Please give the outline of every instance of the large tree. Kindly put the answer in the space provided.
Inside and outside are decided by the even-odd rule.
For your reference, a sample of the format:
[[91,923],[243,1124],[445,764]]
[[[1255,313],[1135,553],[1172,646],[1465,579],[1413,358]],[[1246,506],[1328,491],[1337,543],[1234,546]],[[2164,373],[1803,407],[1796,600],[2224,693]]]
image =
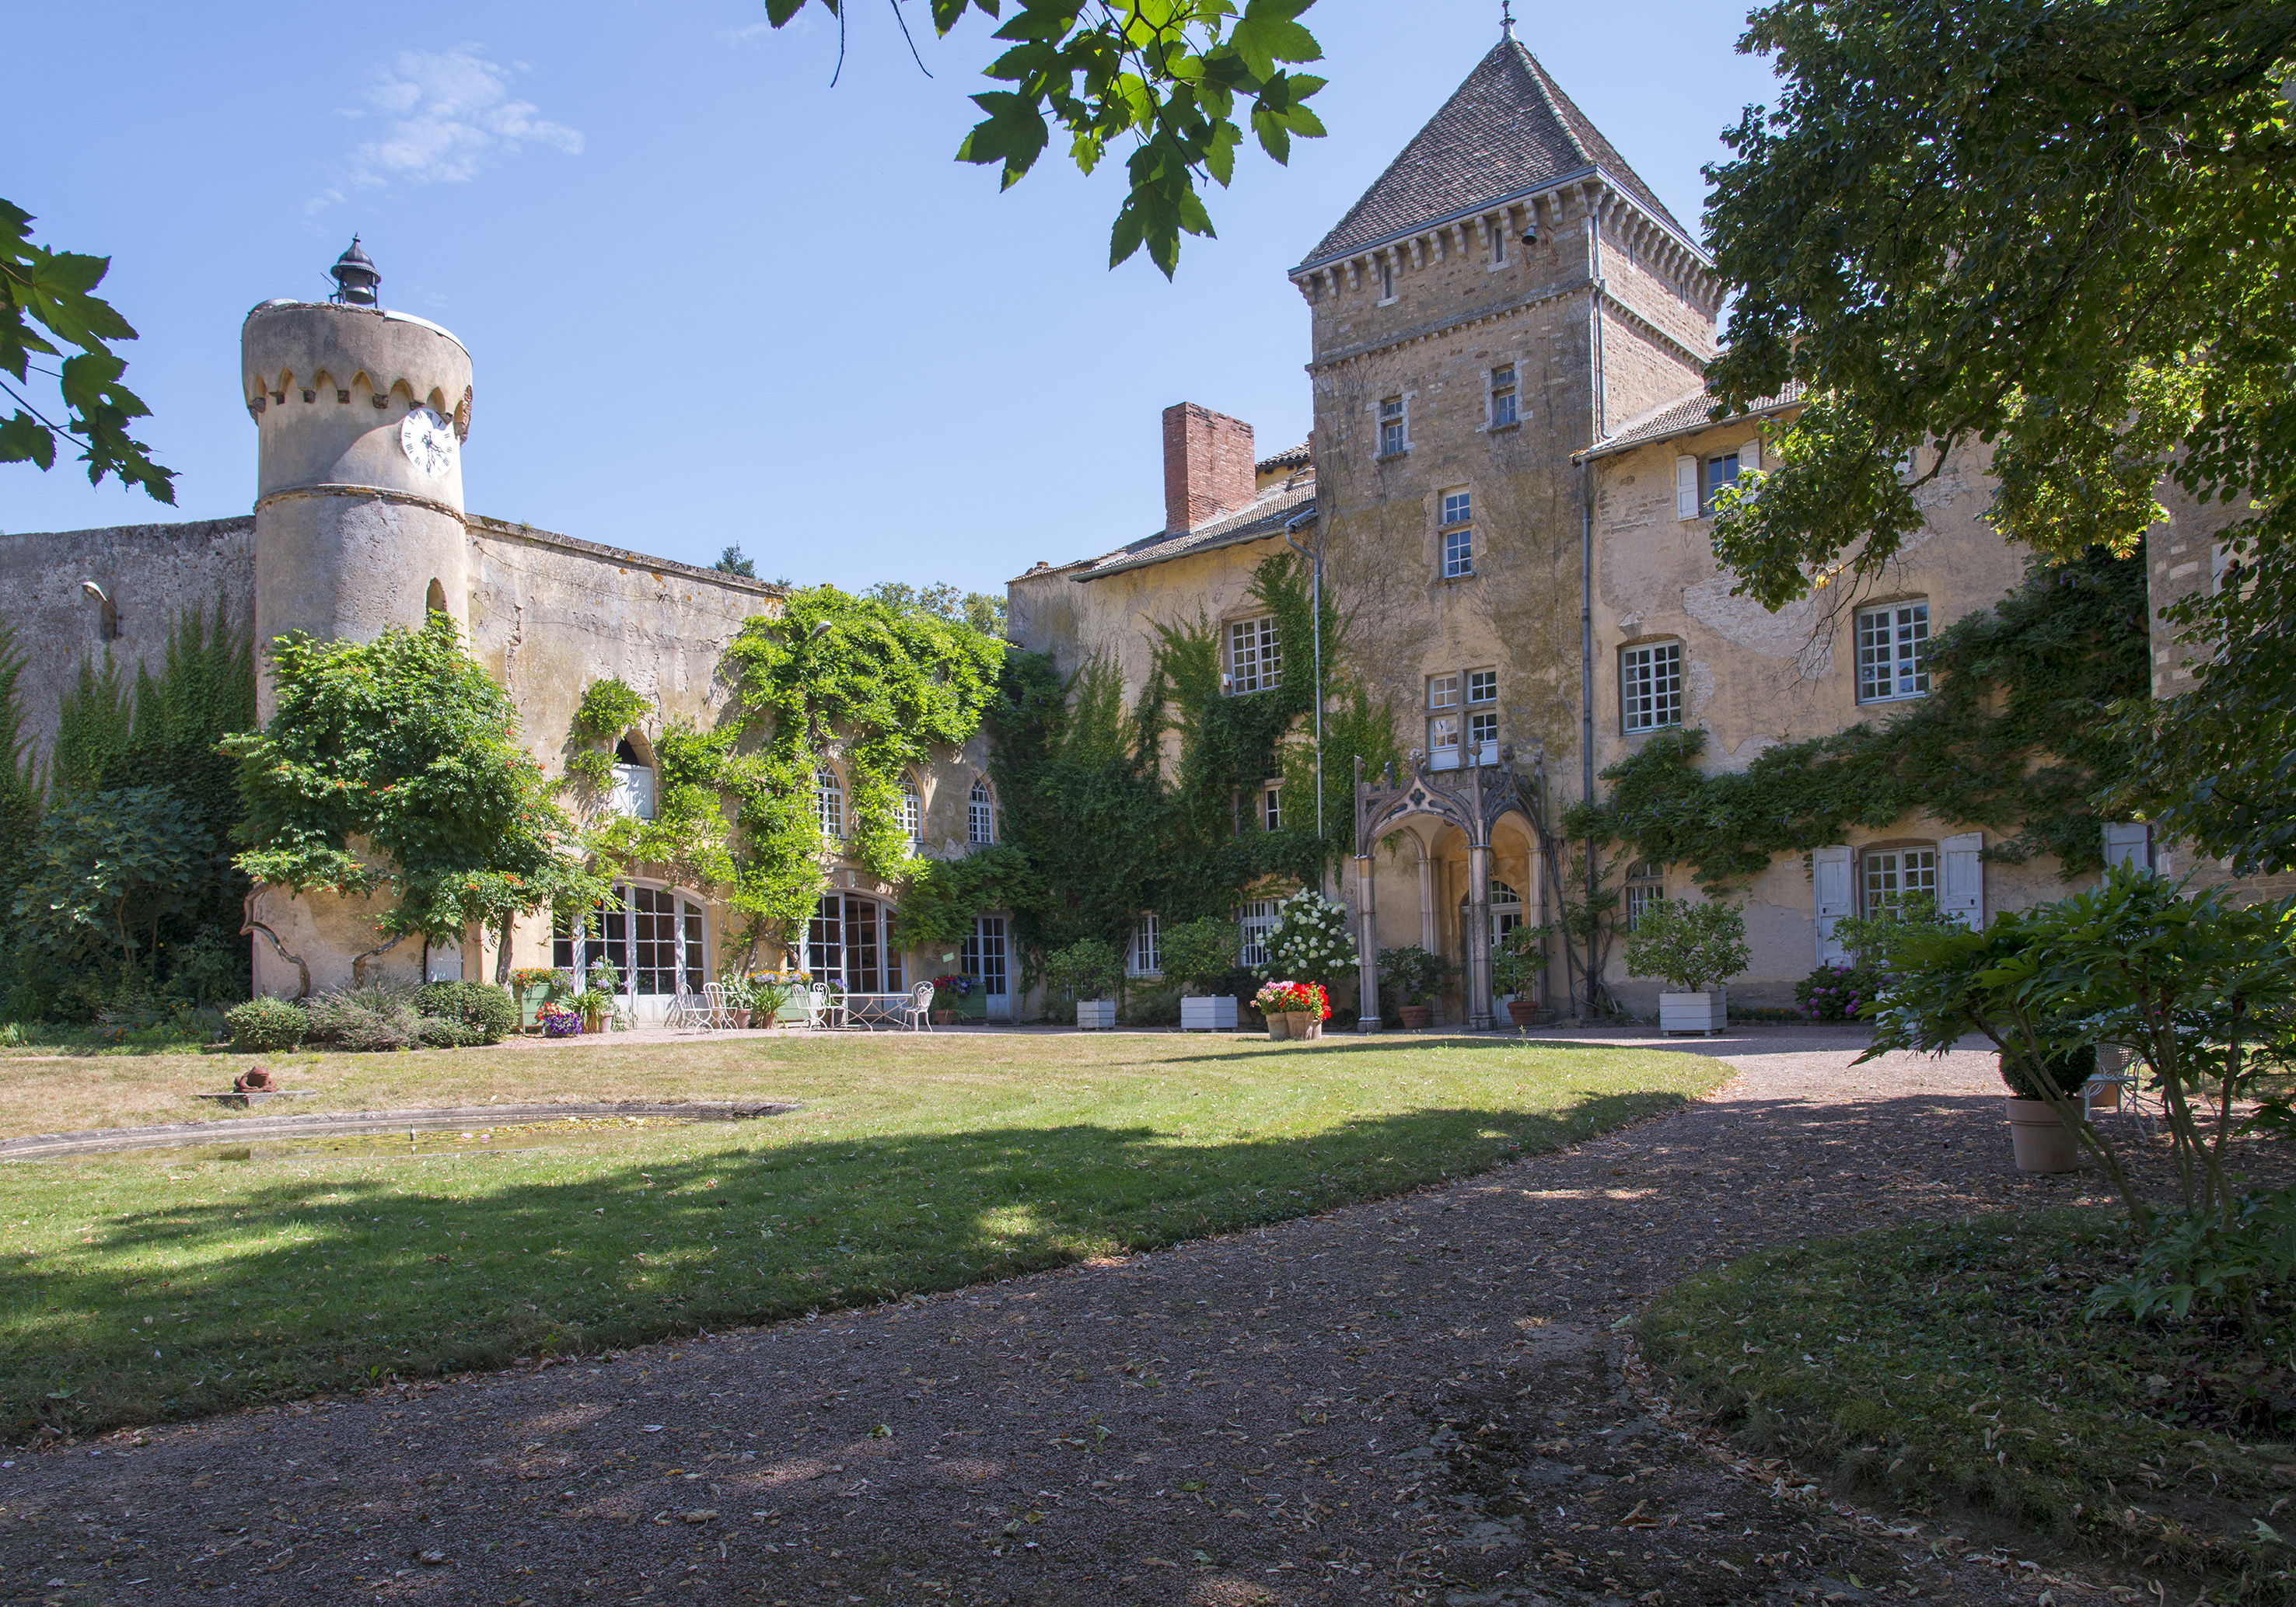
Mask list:
[[[0,366],[14,381],[0,381],[0,394],[13,405],[13,415],[0,422],[0,463],[31,461],[45,471],[54,464],[59,436],[78,446],[92,485],[111,473],[164,504],[173,504],[172,471],[152,462],[148,447],[127,435],[130,421],[148,414],[148,408],[120,382],[126,364],[110,349],[111,342],[136,339],[136,332],[111,305],[93,293],[109,269],[109,258],[54,250],[30,242],[31,214],[0,199]],[[40,389],[31,379],[35,373],[55,385],[59,423],[26,393]],[[34,364],[35,356],[61,360],[54,369]]]
[[[1298,19],[1315,0],[1017,0],[994,37],[1011,45],[983,70],[988,78],[1012,86],[972,97],[985,115],[956,152],[959,160],[1000,167],[1006,189],[1030,170],[1058,127],[1068,136],[1070,159],[1089,175],[1113,146],[1125,149],[1129,190],[1112,226],[1111,264],[1121,263],[1143,247],[1168,278],[1177,266],[1182,233],[1210,237],[1215,232],[1198,186],[1206,180],[1227,186],[1243,136],[1240,113],[1268,156],[1285,163],[1292,137],[1320,137],[1324,127],[1307,103],[1325,80],[1290,71],[1287,65],[1321,60],[1320,45]],[[1003,18],[1005,0],[931,0],[933,26],[945,37],[972,11]],[[801,12],[808,0],[765,0],[768,19],[777,29]],[[840,20],[840,49],[846,0],[814,0]],[[901,0],[889,0],[899,20]]]
[[1988,516],[2002,534],[2051,556],[2139,549],[2170,480],[2200,501],[2231,504],[2232,579],[2171,612],[2200,653],[2193,691],[2141,711],[2146,744],[2120,802],[2244,872],[2296,863],[2296,295],[2295,6],[2284,0],[1784,0],[1754,12],[1741,50],[1775,56],[1786,89],[1775,109],[1751,108],[1729,138],[1737,160],[1714,166],[1710,221],[1719,269],[1736,291],[1730,345],[1710,373],[1726,414],[1800,383],[1808,405],[1777,442],[1774,463],[1717,521],[1716,551],[1764,604],[1873,581],[1921,522],[1916,499],[1958,448],[1981,442],[1999,483]]

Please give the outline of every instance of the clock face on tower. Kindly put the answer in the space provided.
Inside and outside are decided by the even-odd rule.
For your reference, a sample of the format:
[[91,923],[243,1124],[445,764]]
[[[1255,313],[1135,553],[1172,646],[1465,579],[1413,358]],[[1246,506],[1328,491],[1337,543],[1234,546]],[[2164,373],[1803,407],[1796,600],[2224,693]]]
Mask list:
[[410,462],[423,473],[436,478],[447,474],[454,466],[457,445],[450,422],[428,406],[415,407],[404,416],[400,429],[400,445]]

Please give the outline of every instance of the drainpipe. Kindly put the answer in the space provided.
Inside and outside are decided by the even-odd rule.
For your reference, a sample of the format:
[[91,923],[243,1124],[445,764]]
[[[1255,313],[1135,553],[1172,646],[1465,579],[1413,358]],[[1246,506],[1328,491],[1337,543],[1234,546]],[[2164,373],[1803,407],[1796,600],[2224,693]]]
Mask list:
[[1293,537],[1293,531],[1303,524],[1316,522],[1317,513],[1312,508],[1287,521],[1282,529],[1286,544],[1311,562],[1311,626],[1313,640],[1315,709],[1314,722],[1316,825],[1319,842],[1324,838],[1324,691],[1321,665],[1320,602],[1323,563],[1321,553],[1303,547]]
[[[1582,796],[1591,806],[1595,796],[1594,631],[1592,619],[1592,581],[1593,562],[1591,530],[1594,475],[1591,457],[1581,462],[1582,534],[1581,537],[1582,725]],[[1601,302],[1604,291],[1599,213],[1591,209],[1587,223],[1589,245],[1591,354],[1593,365],[1592,430],[1595,445],[1607,439],[1606,396]],[[1585,936],[1585,963],[1580,969],[1585,988],[1585,1014],[1593,1015],[1599,980],[1595,973],[1596,942],[1591,925]],[[1600,889],[1595,842],[1591,837],[1585,845],[1587,906],[1591,922],[1593,904]]]

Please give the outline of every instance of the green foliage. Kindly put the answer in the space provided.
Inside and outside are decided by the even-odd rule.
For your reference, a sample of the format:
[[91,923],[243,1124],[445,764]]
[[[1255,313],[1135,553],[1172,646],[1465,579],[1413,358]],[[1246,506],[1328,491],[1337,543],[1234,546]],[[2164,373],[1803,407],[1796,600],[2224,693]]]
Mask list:
[[1447,958],[1416,945],[1381,949],[1376,965],[1383,994],[1392,994],[1399,1003],[1414,1005],[1431,1005],[1446,983],[1459,973],[1459,966]]
[[266,1054],[291,1050],[311,1032],[309,1014],[301,1004],[267,996],[256,996],[226,1011],[225,1018],[234,1047],[242,1052]]
[[415,989],[396,986],[371,985],[324,992],[304,1005],[309,1019],[308,1042],[357,1053],[399,1052],[424,1046],[458,1046],[474,1039],[476,1029],[424,1015],[417,1003]]
[[590,683],[572,719],[572,731],[578,740],[611,744],[630,730],[640,726],[653,709],[651,701],[617,677],[606,677]]
[[1547,964],[1544,945],[1551,929],[1542,926],[1520,925],[1509,931],[1497,944],[1492,960],[1492,985],[1496,994],[1521,996],[1533,992]]
[[1997,1057],[1997,1067],[2004,1085],[2013,1095],[2021,1099],[2045,1101],[2075,1095],[2098,1068],[2095,1045],[2084,1043],[2037,1061],[2005,1053]]
[[1855,1021],[1872,1010],[1888,974],[1875,964],[1862,962],[1824,962],[1795,986],[1796,1003],[1809,1019],[1825,1023]]
[[231,739],[245,812],[237,865],[251,878],[299,893],[316,887],[348,896],[389,894],[394,900],[378,924],[384,938],[419,934],[432,943],[459,942],[465,927],[561,901],[579,908],[595,898],[598,881],[559,852],[574,833],[521,745],[516,713],[507,694],[461,646],[452,620],[434,614],[418,632],[392,627],[371,644],[317,640],[298,632],[273,644],[277,710],[264,730]]
[[[1297,19],[1314,0],[1137,0],[1093,6],[1073,0],[1021,0],[994,37],[1012,45],[984,70],[988,78],[1013,86],[972,96],[985,116],[959,145],[958,160],[1001,167],[1005,189],[1032,168],[1057,126],[1069,136],[1068,153],[1081,173],[1091,174],[1114,143],[1128,143],[1128,193],[1114,223],[1111,266],[1145,247],[1168,278],[1177,265],[1181,233],[1210,237],[1214,231],[1197,186],[1206,180],[1227,186],[1242,135],[1238,110],[1268,156],[1287,162],[1291,139],[1322,136],[1324,126],[1306,103],[1325,83],[1278,65],[1321,60],[1320,45]],[[1004,0],[931,0],[934,28],[946,37],[972,9],[999,17]],[[807,0],[765,0],[768,20],[777,29],[802,11]],[[839,0],[820,0],[824,8],[843,19]]]
[[520,1008],[503,988],[481,981],[463,980],[429,983],[415,989],[414,1001],[420,1014],[467,1027],[477,1044],[494,1044],[519,1029]]
[[40,777],[26,755],[27,742],[23,731],[24,713],[17,690],[24,666],[12,630],[0,625],[0,840],[17,846],[17,851],[0,856],[0,907],[12,907],[28,863],[24,849],[33,842],[41,799]]
[[729,647],[726,662],[738,678],[736,701],[747,729],[761,733],[765,744],[754,754],[736,755],[730,738],[693,738],[689,751],[736,800],[740,840],[731,853],[734,905],[755,918],[791,930],[810,918],[824,884],[824,840],[816,809],[815,775],[828,741],[840,741],[845,769],[847,851],[884,881],[902,881],[918,868],[898,816],[903,775],[929,763],[936,748],[958,749],[977,733],[996,689],[1004,644],[950,619],[821,586],[792,593],[780,616],[749,619]]
[[1118,989],[1124,977],[1124,958],[1115,945],[1088,938],[1046,955],[1043,969],[1046,984],[1054,995],[1070,999],[1103,999]]
[[1697,901],[1669,899],[1647,906],[1626,940],[1626,960],[1629,975],[1659,977],[1682,992],[1704,992],[1746,970],[1751,963],[1742,911],[1737,905],[1710,899]]
[[1358,961],[1345,908],[1310,888],[1301,890],[1282,902],[1277,926],[1269,932],[1267,942],[1268,964],[1261,970],[1264,977],[1321,984],[1327,987],[1352,974]]
[[54,371],[65,422],[60,424],[45,416],[22,391],[0,382],[17,410],[0,427],[0,463],[33,462],[44,470],[53,467],[60,434],[79,445],[91,484],[100,484],[108,471],[163,504],[174,504],[173,472],[152,461],[148,447],[127,435],[131,421],[150,412],[120,381],[126,365],[109,343],[136,339],[136,331],[94,291],[108,272],[110,258],[59,251],[29,243],[31,215],[0,199],[0,366],[28,391],[30,356],[62,357],[63,349],[33,326],[78,349]]
[[[2047,1067],[2095,1045],[2120,1044],[2142,1060],[2172,1146],[2185,1215],[2232,1229],[2243,1194],[2226,1165],[2242,1102],[2264,1096],[2263,1126],[2288,1113],[2276,1078],[2296,1063],[2296,900],[2250,906],[2213,888],[2190,897],[2161,877],[2115,865],[2101,888],[2023,912],[2004,912],[1980,932],[1949,926],[1909,929],[1891,947],[1892,972],[1866,1059],[1893,1048],[1941,1049],[1972,1030],[1986,1036],[2006,1062]],[[2152,1228],[2154,1209],[2128,1179],[2109,1136],[2088,1122],[2073,1087],[2038,1077],[2033,1081],[2111,1177],[2141,1231]]]
[[744,578],[756,578],[755,561],[745,556],[740,544],[732,544],[724,548],[719,558],[711,567],[717,571]]
[[30,862],[16,894],[12,917],[28,951],[18,959],[65,972],[94,963],[99,954],[124,982],[156,974],[162,924],[195,909],[202,893],[216,880],[219,846],[190,806],[169,787],[152,786],[65,797],[44,816]]
[[1242,936],[1238,922],[1218,916],[1208,916],[1164,927],[1160,933],[1160,964],[1163,976],[1172,983],[1206,987],[1237,966]]
[[2130,744],[2114,710],[2120,700],[2144,696],[2149,683],[2144,562],[2091,551],[2060,567],[2035,562],[2021,586],[1992,610],[1971,614],[1935,637],[1931,656],[1931,692],[1881,726],[1862,724],[1832,735],[1766,748],[1743,771],[1710,775],[1696,767],[1708,734],[1696,727],[1657,734],[1603,775],[1613,788],[1605,804],[1565,812],[1570,835],[1631,842],[1641,859],[1691,865],[1702,883],[1721,887],[1760,873],[1776,855],[1841,842],[1852,825],[1879,830],[1914,810],[1988,828],[2000,839],[1987,857],[2013,861],[2054,854],[2070,876],[2100,865],[2104,816],[2091,799],[2130,758]]
[[1031,906],[1040,902],[1044,895],[1027,857],[1008,844],[976,846],[961,859],[917,861],[896,915],[896,940],[906,948],[952,949],[972,933],[976,915],[986,910]]
[[2284,291],[2296,251],[2296,130],[2284,86],[2296,77],[2296,10],[2267,0],[2125,0],[2087,5],[2052,0],[1915,0],[1894,6],[1775,4],[1756,12],[1742,48],[1775,56],[1787,87],[1775,111],[1751,107],[1730,139],[1738,159],[1711,169],[1716,260],[1735,294],[1729,346],[1710,372],[1726,413],[1799,381],[1810,404],[1764,456],[1776,466],[1727,504],[1715,529],[1716,553],[1767,606],[1848,578],[1877,579],[1921,522],[1914,499],[1956,453],[1981,445],[1999,488],[1987,516],[2008,537],[2061,560],[2097,545],[2133,557],[2164,511],[2156,488],[2171,480],[2198,502],[2239,508],[2227,536],[2241,572],[2171,613],[2197,652],[2192,689],[2143,714],[2124,803],[2152,808],[2166,830],[2249,871],[2296,862],[2296,411],[2287,406],[2287,351],[2296,348],[2296,305]]
[[964,625],[985,635],[999,639],[1004,635],[1007,601],[1003,594],[964,591],[947,583],[932,583],[920,588],[903,582],[889,581],[870,585],[862,594],[867,599],[885,603],[898,610],[917,610]]

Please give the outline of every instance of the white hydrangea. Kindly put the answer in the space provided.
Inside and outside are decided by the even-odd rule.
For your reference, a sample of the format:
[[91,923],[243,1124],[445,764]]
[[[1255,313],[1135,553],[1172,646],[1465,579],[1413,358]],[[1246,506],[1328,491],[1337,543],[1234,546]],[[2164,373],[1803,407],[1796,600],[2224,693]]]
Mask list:
[[1325,898],[1314,889],[1304,889],[1282,902],[1278,923],[1267,938],[1268,967],[1260,973],[1328,982],[1343,975],[1357,964],[1357,952],[1345,906]]

